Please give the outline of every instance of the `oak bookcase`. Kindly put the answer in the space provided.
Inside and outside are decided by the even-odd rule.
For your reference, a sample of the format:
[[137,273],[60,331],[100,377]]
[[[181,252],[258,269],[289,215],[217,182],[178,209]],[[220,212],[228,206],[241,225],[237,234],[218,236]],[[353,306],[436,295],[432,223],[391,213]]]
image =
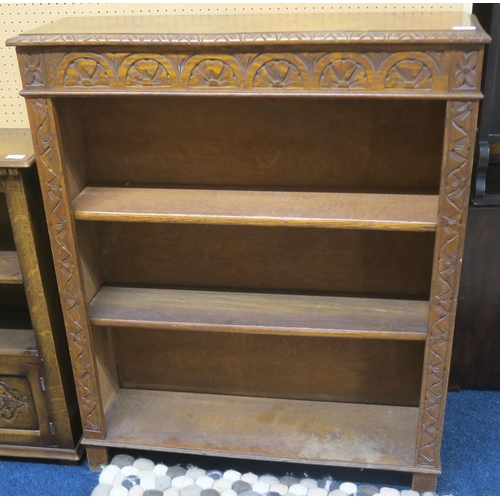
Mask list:
[[440,469],[440,448],[466,217],[483,50],[489,39],[473,17],[459,13],[388,14],[234,15],[66,19],[9,40],[17,49],[36,152],[88,453],[91,468],[107,462],[107,448],[130,448],[405,471],[413,473],[415,489],[433,490]]
[[58,459],[64,461],[78,461],[83,450],[79,443],[81,433],[75,389],[71,381],[71,368],[63,319],[52,260],[34,154],[29,130],[0,129],[0,456]]

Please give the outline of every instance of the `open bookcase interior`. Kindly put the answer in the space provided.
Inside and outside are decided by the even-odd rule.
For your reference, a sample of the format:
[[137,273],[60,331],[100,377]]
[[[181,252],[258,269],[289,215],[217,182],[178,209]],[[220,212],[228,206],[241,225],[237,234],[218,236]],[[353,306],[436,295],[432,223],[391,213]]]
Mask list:
[[78,154],[70,165],[82,182],[100,185],[150,185],[161,186],[223,188],[317,191],[355,191],[438,194],[446,103],[438,100],[426,101],[387,99],[339,99],[312,97],[263,96],[253,97],[120,96],[116,97],[68,98],[54,99],[61,126],[72,124],[71,149],[80,141],[78,152],[68,149],[67,153]]
[[[222,98],[171,96],[121,98],[55,98],[53,102],[60,127],[82,271],[105,405],[115,417],[120,398],[130,390],[163,391],[262,398],[419,407],[435,234],[445,111],[444,101],[381,100],[346,100],[304,97]],[[143,393],[149,405],[155,400]]]

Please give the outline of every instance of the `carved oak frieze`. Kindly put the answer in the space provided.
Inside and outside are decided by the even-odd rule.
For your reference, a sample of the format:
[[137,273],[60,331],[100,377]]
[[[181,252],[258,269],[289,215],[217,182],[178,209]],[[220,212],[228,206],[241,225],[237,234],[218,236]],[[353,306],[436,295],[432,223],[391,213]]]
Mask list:
[[253,86],[257,88],[303,88],[304,84],[301,72],[295,64],[283,59],[278,60],[273,60],[269,61],[259,68],[255,76],[253,82]]
[[390,70],[387,75],[384,84],[386,88],[415,89],[431,89],[433,84],[431,71],[423,62],[412,59],[396,63]]
[[142,59],[135,62],[128,70],[126,75],[125,84],[127,86],[155,86],[168,87],[172,86],[172,80],[168,71],[164,65],[153,59]]
[[216,88],[238,88],[238,80],[234,69],[226,62],[219,59],[206,59],[196,65],[191,72],[188,82],[188,87],[193,88],[203,88],[207,87]]
[[73,86],[100,87],[110,87],[110,78],[102,64],[91,58],[79,58],[71,63],[66,70],[64,77],[64,86],[68,87]]
[[367,73],[364,67],[358,62],[348,58],[338,59],[332,62],[322,71],[319,83],[319,88],[328,88],[351,89],[360,88],[364,89],[368,88],[368,80]]
[[[75,87],[93,89],[110,87],[127,90],[151,88],[170,90],[229,90],[250,91],[254,89],[280,91],[300,90],[355,91],[364,90],[368,91],[443,92],[448,90],[449,64],[449,53],[398,52],[394,53],[376,52],[372,53],[339,52],[330,54],[320,53],[269,53],[258,55],[252,53],[232,54],[146,54],[84,53],[68,54],[57,62],[55,88]],[[465,77],[456,79],[459,84],[458,89],[466,89],[476,76],[467,76],[477,65],[473,56],[465,56],[457,66]]]

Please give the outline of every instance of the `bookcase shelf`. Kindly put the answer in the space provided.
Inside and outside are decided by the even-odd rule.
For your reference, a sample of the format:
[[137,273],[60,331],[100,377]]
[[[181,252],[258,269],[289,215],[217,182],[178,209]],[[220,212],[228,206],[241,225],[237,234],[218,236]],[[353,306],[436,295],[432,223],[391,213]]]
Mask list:
[[89,186],[73,202],[74,217],[78,220],[101,221],[191,223],[206,224],[257,225],[386,230],[431,231],[436,230],[438,195],[375,194],[371,193],[326,193],[308,192],[184,189],[97,187]]
[[[460,30],[452,13],[316,14],[306,20],[285,14],[271,20],[266,15],[121,18],[59,22],[24,33],[7,43],[17,46],[51,240],[90,467],[97,470],[108,460],[108,448],[130,448],[408,471],[412,473],[415,490],[434,490],[441,469],[440,448],[466,219],[483,50],[489,39],[473,17],[460,17]],[[31,60],[41,61],[34,77]]]
[[182,329],[196,331],[211,331],[276,335],[351,337],[408,340],[426,340],[428,301],[323,296],[268,294],[164,289],[104,286],[89,305],[89,314],[93,325],[106,326],[137,327],[163,329]]
[[[120,389],[106,414],[106,420],[110,429],[105,442],[106,446],[124,448],[143,448],[146,444],[151,450],[231,457],[263,459],[275,461],[296,461],[337,466],[372,467],[375,462],[382,462],[388,470],[406,470],[413,465],[418,408],[305,401],[160,391]],[[90,445],[103,445],[98,440],[91,440]]]
[[22,277],[17,252],[13,251],[4,251],[0,250],[0,284],[22,284]]

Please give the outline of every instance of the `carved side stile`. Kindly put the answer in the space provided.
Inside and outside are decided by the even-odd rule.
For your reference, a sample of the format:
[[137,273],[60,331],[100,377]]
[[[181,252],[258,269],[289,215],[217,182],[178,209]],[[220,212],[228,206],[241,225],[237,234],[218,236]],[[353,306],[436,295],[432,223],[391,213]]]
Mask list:
[[83,284],[81,280],[75,246],[74,227],[64,180],[61,155],[57,138],[54,114],[49,99],[27,99],[31,125],[34,136],[35,149],[46,214],[48,222],[51,243],[68,340],[82,419],[85,434],[91,433],[92,437],[105,436],[104,418],[98,389],[98,376],[92,352],[90,324],[83,295]]
[[419,432],[416,461],[418,465],[434,467],[438,467],[451,353],[462,256],[463,252],[473,153],[475,129],[477,117],[477,103],[452,101],[448,103],[444,152],[439,209],[440,216],[438,223],[432,285],[431,289],[429,321],[422,389],[422,398],[420,406]]

